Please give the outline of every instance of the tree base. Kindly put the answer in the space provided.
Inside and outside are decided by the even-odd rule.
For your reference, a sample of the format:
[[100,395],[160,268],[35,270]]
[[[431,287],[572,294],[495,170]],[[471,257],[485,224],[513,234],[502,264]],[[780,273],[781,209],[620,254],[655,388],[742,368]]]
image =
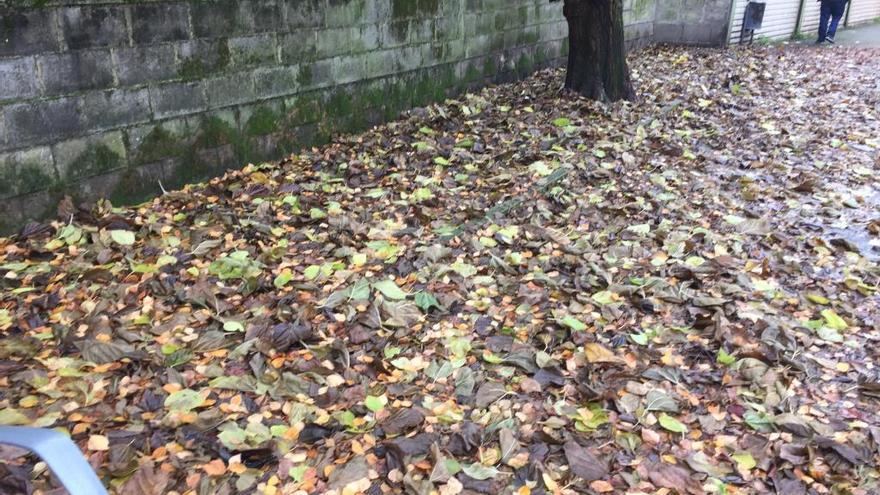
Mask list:
[[606,102],[621,100],[635,100],[635,95],[630,78],[626,58],[622,11],[622,0],[565,0],[564,12],[569,28],[569,54],[565,88],[591,99]]

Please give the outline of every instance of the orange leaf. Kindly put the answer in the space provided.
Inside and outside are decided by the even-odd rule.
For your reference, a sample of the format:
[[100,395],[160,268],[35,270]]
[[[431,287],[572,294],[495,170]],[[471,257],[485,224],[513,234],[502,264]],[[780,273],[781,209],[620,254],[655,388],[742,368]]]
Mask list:
[[216,477],[225,474],[226,470],[226,466],[224,462],[220,459],[215,459],[210,462],[204,465],[203,464],[203,469],[208,476]]

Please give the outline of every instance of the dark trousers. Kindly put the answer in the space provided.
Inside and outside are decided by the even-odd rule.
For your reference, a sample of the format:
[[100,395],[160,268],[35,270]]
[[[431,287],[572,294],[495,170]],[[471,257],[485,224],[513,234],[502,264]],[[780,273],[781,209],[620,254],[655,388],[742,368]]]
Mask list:
[[818,38],[819,42],[834,38],[839,23],[845,12],[846,8],[847,0],[821,0],[820,16],[820,20]]

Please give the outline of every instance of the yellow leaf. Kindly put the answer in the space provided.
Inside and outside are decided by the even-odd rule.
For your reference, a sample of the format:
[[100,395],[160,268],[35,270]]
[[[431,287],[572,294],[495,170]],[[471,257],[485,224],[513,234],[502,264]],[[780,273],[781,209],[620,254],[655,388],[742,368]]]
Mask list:
[[558,484],[552,479],[548,473],[545,472],[541,474],[545,485],[549,491],[556,492],[558,489]]
[[101,435],[91,435],[88,441],[87,446],[88,450],[97,451],[105,451],[109,450],[109,441],[108,437]]
[[587,343],[584,347],[584,353],[586,358],[589,363],[619,363],[624,362],[622,358],[616,355],[611,351],[600,344],[596,343]]

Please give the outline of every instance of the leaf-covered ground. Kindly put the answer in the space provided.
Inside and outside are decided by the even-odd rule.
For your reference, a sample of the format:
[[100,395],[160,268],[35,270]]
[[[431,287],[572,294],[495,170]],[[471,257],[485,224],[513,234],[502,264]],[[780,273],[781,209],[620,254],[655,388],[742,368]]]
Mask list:
[[[63,427],[81,447],[106,483],[118,494],[346,493],[780,493],[877,493],[878,483],[880,373],[877,368],[880,208],[880,54],[875,51],[769,48],[726,51],[651,49],[635,55],[632,64],[641,102],[607,107],[559,94],[559,70],[413,112],[396,122],[275,164],[252,166],[135,208],[81,210],[61,205],[74,221],[30,226],[16,239],[0,242],[3,292],[0,304],[0,423]],[[0,490],[52,490],[46,467],[6,451]]]

